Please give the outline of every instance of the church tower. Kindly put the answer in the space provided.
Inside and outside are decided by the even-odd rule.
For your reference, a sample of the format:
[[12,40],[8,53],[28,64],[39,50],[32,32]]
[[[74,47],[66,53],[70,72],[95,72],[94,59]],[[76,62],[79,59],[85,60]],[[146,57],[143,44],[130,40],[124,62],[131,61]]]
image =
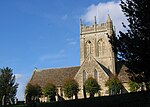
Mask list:
[[115,32],[113,28],[113,23],[109,15],[108,15],[105,23],[98,24],[96,20],[96,17],[94,17],[94,24],[91,26],[84,26],[82,22],[82,20],[80,20],[80,65],[82,65],[82,64],[88,55],[92,55],[98,62],[98,63],[102,64],[105,68],[109,69],[114,75],[115,73],[115,56],[113,51],[112,50],[111,43],[110,45],[108,35],[110,36],[114,36],[115,34]]

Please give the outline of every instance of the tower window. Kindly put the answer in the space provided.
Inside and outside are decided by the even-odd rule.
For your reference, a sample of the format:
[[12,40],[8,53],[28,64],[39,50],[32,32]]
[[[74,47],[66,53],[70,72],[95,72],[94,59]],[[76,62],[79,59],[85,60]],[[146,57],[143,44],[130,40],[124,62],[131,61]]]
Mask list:
[[105,47],[105,45],[102,39],[101,38],[98,42],[98,56],[100,56],[104,55]]
[[92,41],[87,41],[86,44],[86,56],[89,54],[94,54],[94,47],[92,43],[90,42]]

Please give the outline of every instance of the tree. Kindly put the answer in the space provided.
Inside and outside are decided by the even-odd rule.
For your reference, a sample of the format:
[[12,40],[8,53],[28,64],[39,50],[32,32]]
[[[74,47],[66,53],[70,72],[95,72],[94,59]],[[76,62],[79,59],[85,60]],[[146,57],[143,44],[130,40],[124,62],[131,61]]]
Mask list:
[[139,89],[140,89],[141,86],[142,88],[142,84],[140,83],[135,82],[130,80],[128,83],[129,87],[129,89],[131,92],[135,92]]
[[90,99],[92,96],[93,98],[96,92],[97,94],[100,89],[100,87],[97,81],[95,81],[97,80],[91,77],[89,78],[85,81],[85,88],[86,92],[90,94]]
[[44,95],[48,97],[50,100],[51,101],[56,101],[55,95],[56,97],[57,90],[55,85],[51,83],[47,84],[43,89]]
[[147,84],[147,87],[149,91],[150,89],[150,80]]
[[128,69],[127,71],[130,75],[132,81],[135,81],[140,83],[143,82],[145,83],[147,90],[148,88],[148,83],[150,80],[150,65],[149,67],[150,61],[150,18],[150,9],[150,4],[149,0],[127,0],[125,1],[121,0],[121,6],[122,10],[127,18],[129,24],[127,27],[124,23],[123,25],[126,29],[127,30],[125,33],[121,31],[119,33],[118,37],[112,36],[110,41],[112,45],[114,52],[117,54],[118,60],[122,61],[126,66]]
[[5,67],[7,68],[0,69],[0,94],[1,98],[0,96],[0,101],[2,105],[6,105],[6,103],[10,103],[13,104],[15,99],[16,94],[18,86],[17,82],[16,84],[15,81],[15,75],[13,75],[12,70],[11,68]]
[[26,87],[25,93],[26,99],[26,103],[37,102],[39,101],[39,98],[42,94],[42,90],[40,86],[36,84],[34,85],[33,85],[30,83],[28,83]]
[[69,79],[65,81],[63,85],[63,89],[65,96],[69,98],[73,98],[74,94],[75,95],[75,99],[77,99],[77,94],[79,90],[79,86],[77,82],[73,79]]
[[120,79],[119,81],[117,77],[111,77],[106,83],[105,85],[109,88],[109,91],[110,95],[114,95],[119,94],[121,89],[122,89],[122,82],[121,84]]

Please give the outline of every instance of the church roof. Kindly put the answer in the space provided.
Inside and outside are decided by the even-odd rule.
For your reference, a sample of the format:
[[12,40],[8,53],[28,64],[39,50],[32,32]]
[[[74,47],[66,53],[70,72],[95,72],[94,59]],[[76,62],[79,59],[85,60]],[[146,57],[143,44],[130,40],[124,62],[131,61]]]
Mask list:
[[129,77],[127,71],[126,73],[127,67],[120,62],[117,62],[116,71],[117,76],[119,80],[123,83],[125,83],[129,81]]
[[[29,82],[29,83],[33,84],[37,84],[41,86],[42,87],[44,87],[46,84],[51,83],[55,84],[57,86],[62,86],[64,81],[68,79],[73,79],[76,75],[80,68],[80,66],[74,66],[74,67],[58,68],[53,68],[38,70],[34,70],[33,74]],[[127,69],[127,67],[119,62],[117,62],[116,71],[117,76],[119,80],[123,83],[125,83],[129,81],[128,75],[126,71]],[[113,74],[107,70],[105,70],[106,68],[101,65],[101,64],[97,62],[99,65],[104,71],[108,76],[112,76]]]
[[80,67],[81,66],[77,66],[73,67],[59,68],[54,68],[39,70],[35,70],[33,73],[31,80],[28,82],[32,84],[37,84],[41,86],[42,87],[43,87],[48,83],[52,83],[57,86],[62,86],[64,81],[67,79],[71,79],[74,78],[74,77],[78,71]]

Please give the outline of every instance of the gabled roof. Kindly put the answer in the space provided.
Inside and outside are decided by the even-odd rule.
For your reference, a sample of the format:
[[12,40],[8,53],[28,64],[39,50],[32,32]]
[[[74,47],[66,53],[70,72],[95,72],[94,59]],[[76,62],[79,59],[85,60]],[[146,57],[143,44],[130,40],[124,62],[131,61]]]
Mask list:
[[87,68],[91,67],[92,71],[94,69],[98,69],[109,77],[113,75],[112,74],[111,71],[104,66],[104,65],[97,61],[95,57],[94,58],[92,54],[90,54],[88,55],[87,56],[80,67],[79,71],[76,75],[75,78],[77,78],[78,74],[81,74],[79,73],[83,71],[83,70],[87,71],[85,70],[89,71],[89,69]]
[[127,67],[120,62],[115,63],[117,64],[116,69],[116,73],[118,78],[121,82],[125,83],[129,81],[129,77],[127,71],[126,73]]
[[97,62],[103,70],[104,72],[105,70],[105,72],[109,77],[113,76],[113,73],[107,68],[102,64],[101,63],[97,61]]
[[74,77],[78,71],[80,67],[81,66],[75,66],[75,67],[59,68],[46,69],[40,70],[35,70],[30,81],[28,82],[32,84],[37,84],[41,86],[42,87],[43,87],[48,83],[52,83],[57,86],[62,86],[64,81],[67,79],[71,79],[74,78]]

